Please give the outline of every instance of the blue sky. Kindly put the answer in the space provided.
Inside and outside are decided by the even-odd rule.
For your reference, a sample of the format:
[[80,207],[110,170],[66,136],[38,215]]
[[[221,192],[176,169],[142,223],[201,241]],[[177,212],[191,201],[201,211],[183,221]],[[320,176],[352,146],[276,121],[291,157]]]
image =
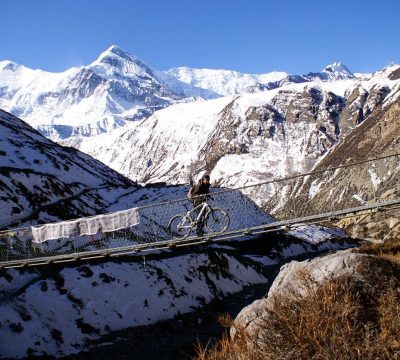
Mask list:
[[400,63],[400,23],[398,19],[400,12],[400,0],[339,0],[335,1],[319,0],[65,0],[0,0],[0,60],[11,60],[29,67],[55,72],[63,71],[72,66],[87,65],[96,59],[102,51],[114,43],[157,70],[166,70],[173,67],[184,66],[199,68],[229,69],[245,73],[264,73],[277,70],[295,74],[317,71],[336,61],[342,61],[354,72],[372,72],[392,63]]

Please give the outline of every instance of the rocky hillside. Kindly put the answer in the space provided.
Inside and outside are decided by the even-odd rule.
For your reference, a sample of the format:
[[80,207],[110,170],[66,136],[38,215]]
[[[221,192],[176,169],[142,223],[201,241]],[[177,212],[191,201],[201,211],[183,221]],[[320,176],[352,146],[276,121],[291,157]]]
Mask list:
[[[333,81],[318,81],[296,84],[288,84],[279,88],[255,94],[247,94],[196,103],[175,105],[157,112],[142,122],[128,125],[112,133],[89,139],[65,142],[95,157],[126,176],[139,182],[147,183],[164,181],[170,183],[188,183],[191,177],[204,170],[209,172],[214,183],[230,187],[240,186],[309,171],[336,146],[355,130],[368,118],[382,114],[398,99],[400,82],[396,75],[400,67],[396,65],[382,70],[363,80],[348,79]],[[256,188],[250,196],[262,205],[278,190],[273,188],[263,192]]]
[[[345,168],[332,172],[327,172],[322,176],[310,176],[306,180],[295,183],[289,192],[293,198],[299,198],[304,208],[307,207],[316,213],[348,207],[352,207],[400,198],[399,167],[399,156],[380,161],[361,164],[354,168]],[[395,93],[389,93],[387,89],[380,89],[373,98],[387,97],[386,101],[378,102],[369,116],[352,131],[318,163],[314,170],[317,171],[337,166],[393,154],[400,154],[400,142],[398,134],[400,133],[400,100],[398,96],[399,90]],[[398,211],[394,210],[388,213],[370,214],[346,221],[341,222],[340,225],[346,228],[355,237],[369,237],[382,240],[397,237],[399,230]],[[388,78],[393,81],[400,79],[400,68],[389,74]],[[268,204],[266,208],[271,208],[279,201],[278,197]],[[383,92],[387,92],[391,95],[384,96]],[[359,90],[355,89],[358,95]]]
[[[352,253],[348,251],[344,251],[314,259],[310,261],[293,261],[281,267],[279,274],[274,280],[265,298],[256,301],[243,309],[237,316],[236,321],[238,328],[243,328],[251,334],[250,337],[255,336],[258,327],[262,320],[263,314],[270,309],[275,297],[284,295],[289,296],[295,299],[299,296],[304,296],[307,292],[308,288],[302,285],[306,282],[310,281],[314,287],[318,287],[328,280],[350,275],[354,276],[357,272],[357,268],[365,261],[366,255]],[[234,336],[235,332],[233,328],[232,335]]]
[[107,167],[95,159],[72,148],[65,148],[45,138],[37,131],[19,119],[0,109],[0,203],[2,211],[0,218],[0,227],[39,221],[51,221],[76,217],[93,214],[104,211],[119,196],[138,187],[131,181]]
[[399,326],[399,291],[400,275],[398,241],[386,245],[363,247],[357,253],[345,251],[308,261],[298,262],[294,261],[283,266],[265,298],[257,300],[242,310],[236,318],[231,331],[231,339],[225,339],[201,359],[307,359],[311,358],[332,359],[376,358],[395,359],[399,348],[399,335],[397,330]]

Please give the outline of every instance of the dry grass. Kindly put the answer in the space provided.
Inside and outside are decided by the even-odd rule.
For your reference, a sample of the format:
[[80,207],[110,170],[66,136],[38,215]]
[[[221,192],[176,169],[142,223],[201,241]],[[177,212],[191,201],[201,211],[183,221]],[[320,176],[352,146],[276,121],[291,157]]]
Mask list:
[[364,242],[360,247],[354,249],[354,252],[380,256],[389,254],[394,255],[399,255],[400,253],[400,240],[389,239],[383,243]]
[[[390,244],[368,244],[356,251],[380,255],[379,257],[367,258],[357,270],[357,276],[347,276],[328,281],[317,288],[307,276],[303,276],[301,282],[306,291],[304,297],[294,293],[279,296],[271,300],[269,308],[258,321],[258,332],[249,336],[245,329],[236,329],[234,340],[226,335],[216,344],[205,347],[198,346],[198,360],[211,360],[306,359],[400,359],[400,248],[399,243],[394,242]],[[220,322],[227,326],[235,326],[226,317]]]
[[395,263],[400,264],[400,253],[396,253],[398,254],[386,254],[382,255],[382,257],[390,261]]
[[391,240],[386,241],[383,243],[375,243],[367,242],[363,243],[360,247],[354,250],[354,252],[367,254],[372,255],[376,255],[389,260],[390,261],[395,263],[400,264],[400,240],[389,239]]
[[[236,326],[236,335],[234,341],[231,340],[227,332],[223,334],[223,336],[216,344],[208,344],[205,348],[200,344],[197,345],[197,355],[196,359],[201,360],[206,360],[210,359],[217,360],[249,359],[251,359],[252,353],[247,345],[248,337],[243,329],[238,329]],[[234,326],[232,318],[228,315],[225,315],[219,318],[219,322],[227,329]]]

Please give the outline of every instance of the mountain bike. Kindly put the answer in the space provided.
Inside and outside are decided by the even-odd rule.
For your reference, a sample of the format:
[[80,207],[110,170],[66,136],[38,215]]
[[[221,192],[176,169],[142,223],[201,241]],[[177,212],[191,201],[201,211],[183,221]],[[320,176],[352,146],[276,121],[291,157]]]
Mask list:
[[208,233],[213,233],[215,234],[224,232],[228,227],[230,223],[230,218],[227,212],[223,209],[211,207],[206,201],[184,214],[179,214],[174,216],[169,220],[168,227],[169,234],[175,238],[180,239],[186,239],[192,232],[196,232],[197,236],[204,236],[204,226],[208,231]]

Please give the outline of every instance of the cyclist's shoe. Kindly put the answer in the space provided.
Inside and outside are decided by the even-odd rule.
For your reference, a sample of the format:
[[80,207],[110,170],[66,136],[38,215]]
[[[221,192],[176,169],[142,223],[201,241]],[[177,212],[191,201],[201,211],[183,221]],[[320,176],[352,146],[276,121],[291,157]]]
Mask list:
[[204,230],[202,229],[196,229],[196,235],[199,236],[199,237],[204,235]]

